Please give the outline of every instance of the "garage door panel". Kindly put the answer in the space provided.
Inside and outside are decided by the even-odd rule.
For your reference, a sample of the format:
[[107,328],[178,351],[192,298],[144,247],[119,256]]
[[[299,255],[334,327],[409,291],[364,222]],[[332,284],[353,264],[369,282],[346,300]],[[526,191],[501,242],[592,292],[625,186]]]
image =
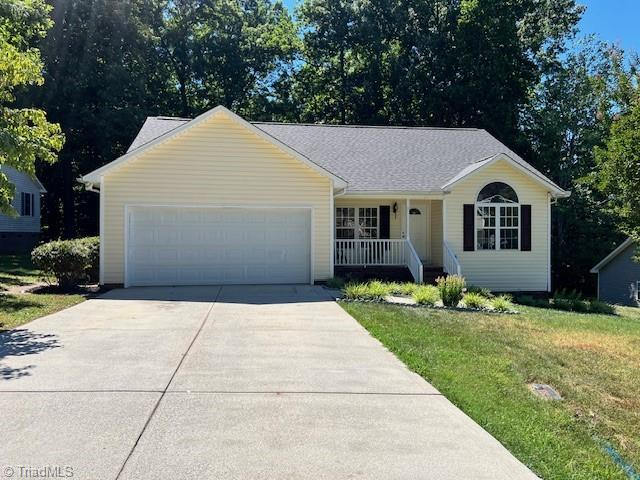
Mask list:
[[310,278],[310,233],[311,227],[310,210],[285,208],[271,209],[201,208],[169,207],[135,207],[130,210],[127,253],[127,276],[129,285],[164,285],[274,283],[308,283]]

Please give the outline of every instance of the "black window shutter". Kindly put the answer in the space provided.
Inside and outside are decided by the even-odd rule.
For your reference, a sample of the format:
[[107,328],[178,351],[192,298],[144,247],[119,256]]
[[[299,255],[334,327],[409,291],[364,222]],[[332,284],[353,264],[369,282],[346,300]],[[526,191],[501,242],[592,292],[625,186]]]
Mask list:
[[521,205],[521,251],[531,251],[532,244],[531,241],[531,205]]
[[475,246],[474,223],[475,207],[473,204],[464,204],[463,209],[463,251],[475,251]]
[[385,205],[379,207],[379,212],[380,216],[379,223],[379,239],[390,239],[390,206]]

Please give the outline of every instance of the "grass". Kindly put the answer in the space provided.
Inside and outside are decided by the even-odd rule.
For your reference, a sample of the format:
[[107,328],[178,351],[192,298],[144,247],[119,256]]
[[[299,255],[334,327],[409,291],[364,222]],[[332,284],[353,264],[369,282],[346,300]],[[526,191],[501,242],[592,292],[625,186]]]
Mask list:
[[[343,307],[413,370],[429,381],[448,398],[493,435],[538,475],[546,479],[629,479],[603,450],[602,444],[610,443],[637,472],[640,468],[640,322],[640,309],[618,308],[619,316],[579,313],[520,306],[521,315],[504,315],[493,313],[421,309],[381,304],[344,303]],[[549,402],[537,398],[527,390],[527,383],[550,383],[565,399],[560,402]]]
[[37,318],[53,313],[81,302],[85,299],[85,295],[77,294],[57,293],[9,294],[1,292],[11,286],[23,286],[35,283],[40,279],[40,274],[31,264],[29,256],[9,255],[0,255],[0,331],[14,328]]
[[40,278],[40,274],[31,264],[30,256],[26,255],[0,255],[0,290],[3,287],[29,285],[38,282]]

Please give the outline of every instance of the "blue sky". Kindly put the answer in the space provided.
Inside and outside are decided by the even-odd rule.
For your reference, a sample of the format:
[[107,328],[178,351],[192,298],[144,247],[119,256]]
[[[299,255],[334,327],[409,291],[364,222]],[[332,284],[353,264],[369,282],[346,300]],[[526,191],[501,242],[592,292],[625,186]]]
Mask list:
[[640,52],[640,0],[584,0],[579,3],[586,5],[587,9],[580,24],[581,31],[586,34],[595,33],[603,40],[620,44],[624,50]]
[[[582,0],[578,2],[587,5],[587,9],[580,24],[581,31],[585,34],[595,34],[604,41],[619,43],[621,47],[628,51],[633,50],[640,53],[640,0]],[[283,0],[286,6],[292,8],[298,0]]]

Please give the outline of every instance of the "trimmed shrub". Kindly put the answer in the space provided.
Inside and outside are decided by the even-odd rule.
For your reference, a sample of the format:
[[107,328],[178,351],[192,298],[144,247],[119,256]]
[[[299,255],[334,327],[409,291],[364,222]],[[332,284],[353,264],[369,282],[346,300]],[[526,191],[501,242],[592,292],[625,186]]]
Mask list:
[[494,298],[494,296],[492,292],[487,288],[480,287],[474,286],[468,286],[466,289],[467,294],[470,293],[477,294],[487,299]]
[[511,298],[511,296],[507,295],[501,295],[491,300],[491,307],[495,310],[501,312],[507,312],[513,310],[513,304]]
[[409,282],[401,283],[395,282],[387,283],[387,287],[390,294],[408,295],[412,296],[411,295],[421,287],[419,284]]
[[100,248],[100,244],[99,237],[86,237],[77,240],[85,245],[86,245],[89,250],[89,264],[87,268],[87,273],[89,282],[93,283],[97,283],[99,280],[99,266]]
[[34,266],[40,270],[46,277],[55,279],[60,287],[65,290],[71,289],[88,280],[92,266],[93,249],[91,242],[86,239],[74,239],[76,240],[54,241],[36,247],[32,252],[31,256]]
[[577,300],[577,299],[572,301],[571,309],[576,312],[580,312],[585,313],[589,311],[589,306],[590,308],[589,302],[582,300]]
[[573,301],[569,299],[563,298],[554,298],[553,303],[553,307],[560,310],[571,311],[573,307]]
[[464,277],[456,275],[449,275],[451,276],[437,278],[436,283],[439,290],[442,301],[445,306],[456,307],[462,299],[465,286],[465,281]]
[[387,285],[379,281],[373,281],[366,283],[352,283],[345,286],[344,293],[346,298],[354,300],[381,300],[390,293]]
[[420,305],[425,305],[434,306],[440,299],[440,293],[437,287],[430,285],[421,285],[414,289],[412,296],[416,303]]
[[462,301],[467,308],[482,309],[486,307],[488,302],[487,298],[481,294],[476,292],[467,292],[464,296]]
[[589,310],[591,313],[606,314],[610,315],[615,314],[615,307],[609,304],[596,300],[592,300],[589,304]]

